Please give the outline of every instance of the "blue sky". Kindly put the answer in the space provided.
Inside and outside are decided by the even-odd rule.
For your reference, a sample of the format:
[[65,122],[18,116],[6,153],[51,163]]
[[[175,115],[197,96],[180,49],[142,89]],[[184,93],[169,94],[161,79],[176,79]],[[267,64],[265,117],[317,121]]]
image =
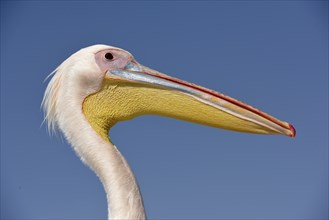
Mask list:
[[63,138],[48,135],[45,125],[41,126],[43,116],[40,105],[47,82],[43,82],[47,75],[71,54],[83,47],[99,43],[121,47],[131,52],[140,63],[165,73],[221,92],[248,103],[294,125],[297,131],[296,139],[280,136],[253,135],[222,130],[156,116],[144,116],[118,124],[110,131],[111,138],[132,166],[141,188],[148,217],[152,219],[156,218],[275,219],[328,219],[328,1],[162,1],[158,2],[140,1],[111,2],[99,1],[1,1],[1,219],[102,219],[107,217],[106,199],[102,186],[92,171],[82,164]]

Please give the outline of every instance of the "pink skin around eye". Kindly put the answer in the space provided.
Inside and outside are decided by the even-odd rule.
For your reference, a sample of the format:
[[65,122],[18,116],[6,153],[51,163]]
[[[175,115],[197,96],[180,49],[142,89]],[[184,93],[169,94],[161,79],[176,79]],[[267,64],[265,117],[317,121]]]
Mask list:
[[[97,52],[95,55],[95,60],[99,67],[102,72],[105,72],[109,70],[119,69],[123,69],[127,64],[129,61],[133,60],[133,58],[131,54],[125,51],[120,50],[116,49],[107,49]],[[105,54],[107,53],[111,53],[113,56],[113,60],[108,60],[105,58]]]

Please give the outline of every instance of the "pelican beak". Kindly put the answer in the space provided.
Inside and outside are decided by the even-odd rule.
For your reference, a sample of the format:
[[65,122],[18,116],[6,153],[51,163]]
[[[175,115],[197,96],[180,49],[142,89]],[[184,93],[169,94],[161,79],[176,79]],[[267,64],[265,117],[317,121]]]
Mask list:
[[279,120],[259,110],[230,97],[203,87],[178,79],[169,76],[141,65],[135,61],[130,61],[124,69],[111,70],[107,72],[102,90],[107,92],[105,95],[110,102],[107,106],[101,108],[111,108],[111,120],[118,121],[127,120],[140,115],[147,114],[153,114],[171,117],[201,124],[231,130],[251,133],[266,134],[281,134],[293,137],[295,136],[295,129],[291,124]]

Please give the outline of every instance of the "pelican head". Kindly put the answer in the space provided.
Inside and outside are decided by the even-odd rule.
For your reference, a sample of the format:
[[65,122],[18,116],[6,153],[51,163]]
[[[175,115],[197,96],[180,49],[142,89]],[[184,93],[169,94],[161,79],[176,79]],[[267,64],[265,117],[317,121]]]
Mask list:
[[49,130],[54,130],[57,126],[62,131],[82,160],[90,166],[100,178],[106,191],[109,204],[109,212],[113,218],[122,219],[144,219],[145,215],[142,201],[136,181],[127,163],[118,150],[111,142],[108,136],[109,129],[119,121],[127,120],[143,114],[150,114],[170,117],[214,127],[243,132],[263,134],[283,134],[291,137],[295,137],[295,129],[289,123],[281,121],[267,114],[237,100],[214,91],[188,82],[174,78],[139,64],[130,53],[122,49],[105,45],[95,45],[80,50],[68,58],[51,74],[52,78],[49,83],[44,96],[43,103],[45,117],[48,122]]
[[80,50],[71,56],[56,69],[56,73],[49,84],[44,97],[44,106],[47,120],[51,130],[55,128],[56,124],[65,132],[65,123],[70,123],[70,118],[74,117],[78,112],[66,118],[64,113],[73,109],[84,113],[85,118],[97,133],[103,138],[108,139],[108,130],[117,122],[130,119],[143,114],[149,114],[167,116],[214,127],[237,131],[264,134],[281,134],[295,137],[295,131],[293,126],[286,122],[281,121],[259,110],[230,97],[214,91],[179,79],[174,78],[139,64],[129,52],[119,48],[105,45],[94,45]]

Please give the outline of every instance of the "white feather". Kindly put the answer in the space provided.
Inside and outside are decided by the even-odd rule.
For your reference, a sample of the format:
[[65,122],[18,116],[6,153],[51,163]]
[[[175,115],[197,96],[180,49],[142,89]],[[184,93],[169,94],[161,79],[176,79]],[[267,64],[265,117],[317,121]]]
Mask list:
[[58,127],[72,146],[83,162],[90,166],[99,177],[103,184],[107,194],[109,218],[118,219],[145,219],[145,214],[142,199],[134,176],[128,164],[116,147],[112,144],[102,139],[92,128],[85,117],[82,111],[82,104],[84,99],[89,95],[99,90],[104,76],[95,62],[94,54],[102,49],[113,48],[105,45],[97,45],[85,48],[72,55],[66,60],[53,72],[48,77],[52,77],[48,85],[43,98],[42,104],[45,114],[45,119],[48,123],[48,128],[49,132],[53,132]]

